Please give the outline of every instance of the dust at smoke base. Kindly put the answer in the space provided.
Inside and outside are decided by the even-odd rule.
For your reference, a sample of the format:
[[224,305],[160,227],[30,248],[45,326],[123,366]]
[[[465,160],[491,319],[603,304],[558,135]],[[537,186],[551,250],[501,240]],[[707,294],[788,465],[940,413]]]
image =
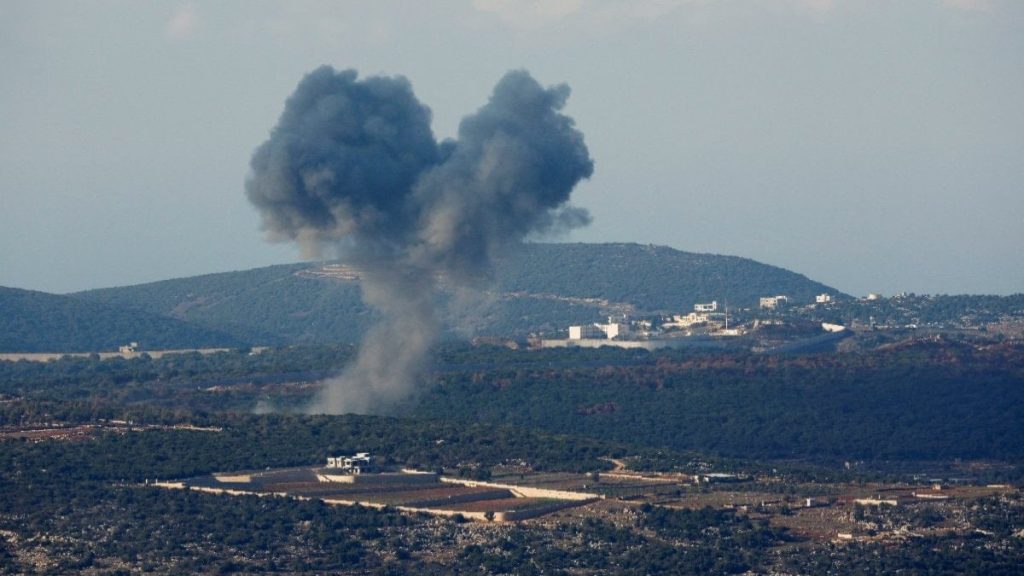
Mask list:
[[571,119],[560,112],[570,92],[566,85],[544,88],[525,71],[510,71],[498,82],[487,104],[460,122],[457,139],[437,142],[431,130],[431,111],[417,100],[408,81],[402,77],[359,77],[354,70],[338,71],[324,66],[303,77],[267,141],[254,151],[245,193],[261,213],[264,230],[273,241],[296,241],[309,256],[331,249],[362,271],[363,300],[381,312],[382,320],[366,336],[356,360],[338,377],[330,381],[309,411],[318,413],[381,412],[411,394],[440,328],[434,298],[439,278],[458,288],[479,288],[488,281],[493,256],[514,247],[529,234],[581,226],[590,220],[586,211],[566,204],[575,185],[594,170],[582,134]]

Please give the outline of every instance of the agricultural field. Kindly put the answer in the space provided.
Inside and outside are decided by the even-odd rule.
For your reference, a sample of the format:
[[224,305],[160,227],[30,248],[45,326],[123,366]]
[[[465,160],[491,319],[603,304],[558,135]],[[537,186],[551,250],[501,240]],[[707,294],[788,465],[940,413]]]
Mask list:
[[[231,495],[273,495],[304,499],[318,499],[332,505],[359,505],[373,507],[393,507],[443,515],[462,514],[471,518],[491,520],[504,518],[504,514],[534,511],[539,514],[571,506],[598,498],[594,494],[566,491],[565,487],[585,486],[587,476],[562,474],[556,476],[539,474],[531,482],[520,487],[444,478],[429,473],[370,473],[352,476],[349,481],[331,481],[322,476],[322,468],[288,468],[278,470],[220,473],[177,481],[165,481],[154,485],[166,488],[185,489]],[[544,496],[533,497],[535,492]]]
[[[282,495],[299,499],[319,499],[326,503],[386,507],[444,515],[460,514],[469,519],[492,521],[532,510],[556,519],[581,516],[598,518],[653,507],[681,511],[722,510],[762,521],[797,538],[821,543],[890,541],[915,536],[969,535],[979,528],[968,520],[968,511],[989,500],[1003,501],[1024,512],[1020,491],[1010,485],[943,485],[939,483],[794,483],[768,475],[750,477],[721,473],[702,476],[681,474],[645,474],[620,467],[609,473],[528,472],[502,473],[498,466],[489,483],[442,477],[424,484],[422,474],[410,474],[405,481],[397,474],[364,474],[354,483],[317,480],[317,468],[294,468],[246,473],[220,473],[162,485],[228,494]],[[708,482],[707,477],[725,479],[720,483]]]

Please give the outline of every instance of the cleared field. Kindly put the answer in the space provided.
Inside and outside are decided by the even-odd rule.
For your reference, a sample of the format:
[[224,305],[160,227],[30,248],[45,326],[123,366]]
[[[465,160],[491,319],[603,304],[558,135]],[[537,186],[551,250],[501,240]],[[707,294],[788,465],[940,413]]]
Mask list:
[[368,501],[391,505],[400,505],[416,507],[438,507],[450,504],[462,507],[465,503],[483,500],[503,499],[512,497],[510,491],[481,488],[454,488],[450,489],[440,488],[433,490],[424,490],[405,492],[398,492],[379,494],[371,494]]
[[380,489],[340,484],[289,483],[264,485],[259,492],[285,493],[303,497],[329,498],[398,506],[416,506],[425,507],[448,503],[455,503],[489,499],[508,498],[512,496],[510,491],[483,487],[445,486],[430,485],[424,486],[405,486],[401,485],[389,486]]
[[560,501],[551,499],[541,498],[505,498],[501,499],[485,500],[470,502],[449,506],[436,506],[437,509],[470,512],[488,512],[517,511],[527,510],[537,508],[545,507]]
[[349,484],[320,482],[306,482],[267,483],[260,486],[258,490],[264,492],[286,493],[306,497],[333,497],[366,500],[359,495],[371,493],[365,486],[357,486]]
[[595,483],[585,475],[573,473],[545,473],[517,474],[502,475],[492,477],[492,481],[546,489],[567,490],[581,489],[586,485]]
[[7,439],[21,439],[31,442],[38,442],[46,440],[71,441],[82,441],[94,439],[100,434],[107,433],[125,434],[131,432],[156,429],[174,430],[188,430],[206,432],[220,432],[220,428],[194,426],[183,424],[169,426],[165,425],[129,425],[125,422],[112,421],[97,424],[67,425],[55,425],[47,427],[0,426],[0,440]]
[[8,429],[0,430],[0,439],[23,439],[33,443],[45,440],[80,441],[92,439],[102,430],[98,425],[80,425],[82,426],[45,428],[37,429]]
[[[390,473],[385,481],[373,482],[373,474],[366,475],[366,482],[353,484],[318,480],[315,468],[294,468],[290,469],[222,473],[190,479],[165,486],[175,488],[192,488],[231,494],[281,494],[299,498],[314,498],[327,500],[340,504],[357,502],[372,506],[396,506],[410,511],[431,512],[449,516],[458,512],[479,520],[491,519],[506,520],[521,519],[522,514],[534,516],[569,506],[576,506],[585,500],[590,501],[594,495],[557,493],[561,495],[532,494],[545,497],[516,497],[517,487],[507,485],[479,485],[441,482],[436,476],[434,482],[423,483],[423,475],[410,473],[408,482],[402,482],[403,474]],[[531,486],[522,486],[523,492],[541,487],[567,485],[571,488],[582,484],[581,475],[550,475],[544,481]],[[483,517],[487,512],[494,512],[495,516]]]

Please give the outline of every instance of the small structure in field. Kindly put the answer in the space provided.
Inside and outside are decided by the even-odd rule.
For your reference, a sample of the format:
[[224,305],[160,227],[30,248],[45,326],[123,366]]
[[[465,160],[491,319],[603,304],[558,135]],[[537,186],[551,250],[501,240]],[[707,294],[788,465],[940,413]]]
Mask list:
[[370,453],[366,452],[360,452],[352,456],[346,456],[328,457],[326,468],[336,469],[343,473],[350,474],[361,474],[375,471],[375,467]]

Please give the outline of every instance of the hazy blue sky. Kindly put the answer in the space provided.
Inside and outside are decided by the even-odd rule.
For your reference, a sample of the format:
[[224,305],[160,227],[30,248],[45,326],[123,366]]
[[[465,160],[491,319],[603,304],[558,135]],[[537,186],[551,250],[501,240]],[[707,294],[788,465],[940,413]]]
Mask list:
[[301,76],[321,64],[410,78],[419,99],[432,108],[436,135],[453,136],[460,118],[483,105],[495,82],[510,68],[526,68],[544,84],[568,83],[574,90],[566,109],[584,133],[596,164],[594,177],[576,190],[574,204],[590,209],[595,221],[567,240],[652,242],[690,251],[739,255],[791,269],[850,293],[1010,293],[1024,290],[1024,0],[853,0],[470,1],[176,2],[100,1],[50,2],[3,0],[0,14],[0,285],[61,292],[244,268],[299,259],[293,245],[270,245],[260,236],[258,215],[243,196],[251,151],[264,140]]

